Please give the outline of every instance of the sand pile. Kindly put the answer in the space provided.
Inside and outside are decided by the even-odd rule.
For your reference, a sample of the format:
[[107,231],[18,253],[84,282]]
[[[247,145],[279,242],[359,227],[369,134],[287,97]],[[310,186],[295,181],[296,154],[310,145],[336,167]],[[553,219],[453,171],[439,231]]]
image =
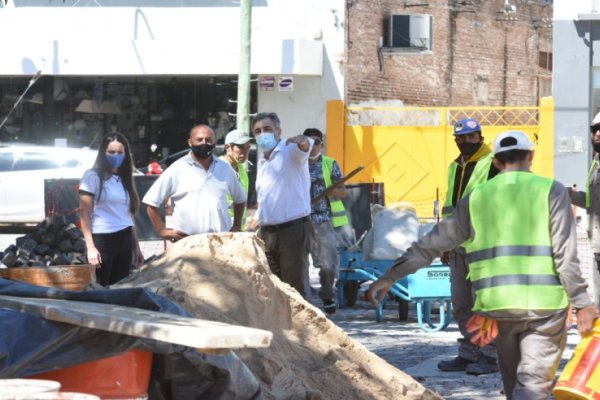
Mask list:
[[265,349],[245,349],[236,352],[263,385],[265,399],[441,399],[438,395],[426,389],[412,378],[367,350],[364,346],[348,337],[344,331],[328,320],[322,312],[303,299],[297,292],[270,273],[260,240],[250,233],[194,235],[174,244],[162,257],[146,265],[138,272],[118,286],[130,286],[145,287],[178,303],[197,317],[212,320],[270,330],[274,334],[271,346]]

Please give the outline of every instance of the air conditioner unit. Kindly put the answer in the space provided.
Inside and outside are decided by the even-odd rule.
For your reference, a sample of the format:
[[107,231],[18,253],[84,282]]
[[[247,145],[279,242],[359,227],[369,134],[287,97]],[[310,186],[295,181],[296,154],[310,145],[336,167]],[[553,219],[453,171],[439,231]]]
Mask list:
[[393,48],[414,48],[424,50],[432,50],[432,16],[427,14],[412,14],[408,15],[390,15],[389,46]]

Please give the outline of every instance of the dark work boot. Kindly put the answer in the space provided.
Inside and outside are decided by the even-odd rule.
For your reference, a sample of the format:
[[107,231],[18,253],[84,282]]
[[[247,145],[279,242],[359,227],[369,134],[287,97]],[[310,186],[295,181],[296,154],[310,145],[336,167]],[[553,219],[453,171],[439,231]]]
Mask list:
[[334,299],[330,299],[332,300],[323,300],[323,305],[324,311],[328,314],[332,315],[336,313],[337,305]]
[[475,362],[470,364],[466,366],[465,372],[470,375],[480,375],[494,373],[499,371],[499,368],[497,364],[497,360],[491,357],[480,355],[478,360]]
[[438,369],[447,372],[465,371],[468,365],[475,362],[474,361],[458,356],[450,360],[443,360],[438,363]]

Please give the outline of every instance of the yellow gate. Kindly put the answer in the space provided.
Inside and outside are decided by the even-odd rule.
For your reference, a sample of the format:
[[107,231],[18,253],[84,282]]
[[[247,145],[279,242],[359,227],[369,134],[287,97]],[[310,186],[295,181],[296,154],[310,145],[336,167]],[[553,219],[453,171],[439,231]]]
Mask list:
[[553,177],[553,98],[543,98],[539,107],[454,107],[440,108],[404,107],[345,107],[342,101],[330,101],[327,105],[327,141],[326,153],[338,161],[345,174],[362,164],[366,168],[349,181],[353,183],[384,182],[385,202],[389,204],[400,201],[407,201],[415,204],[419,218],[432,218],[434,202],[438,192],[440,204],[444,203],[447,187],[447,168],[451,161],[459,155],[452,133],[454,121],[463,118],[475,118],[480,122],[485,142],[491,146],[495,137],[503,131],[515,129],[527,133],[537,146],[532,170],[544,176]]

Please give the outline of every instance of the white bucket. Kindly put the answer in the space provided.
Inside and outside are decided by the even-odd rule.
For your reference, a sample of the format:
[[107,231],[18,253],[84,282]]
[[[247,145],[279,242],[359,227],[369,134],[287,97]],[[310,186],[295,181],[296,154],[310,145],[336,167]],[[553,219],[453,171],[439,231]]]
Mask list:
[[[38,398],[38,395],[43,393],[54,394],[58,393],[61,387],[59,382],[50,380],[32,379],[0,379],[0,400],[14,400]],[[35,398],[31,396],[35,394]]]
[[57,393],[44,393],[36,395],[36,400],[101,400],[101,397],[95,395],[82,393],[70,392],[59,392]]

